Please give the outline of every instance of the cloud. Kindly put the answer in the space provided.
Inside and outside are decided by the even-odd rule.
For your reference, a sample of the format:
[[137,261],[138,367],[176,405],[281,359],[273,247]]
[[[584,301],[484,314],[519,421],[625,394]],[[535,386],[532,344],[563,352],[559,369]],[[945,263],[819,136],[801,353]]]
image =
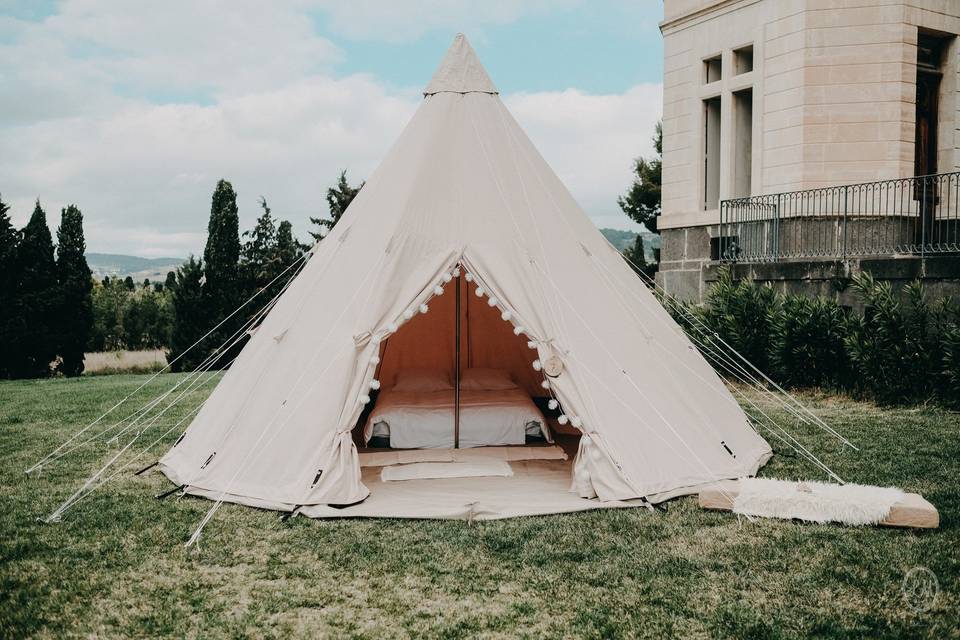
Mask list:
[[632,179],[632,159],[653,154],[652,138],[655,124],[660,117],[662,101],[662,84],[643,84],[631,88],[623,94],[591,95],[572,89],[560,92],[543,92],[505,96],[505,103],[544,157],[585,210],[593,216],[607,216],[607,225],[616,221],[609,216],[621,215],[615,198],[626,191]]
[[[315,33],[300,4],[271,5],[267,11],[252,3],[153,4],[144,17],[144,5],[77,0],[64,3],[57,14],[37,22],[0,19],[0,173],[0,192],[13,209],[15,223],[24,224],[38,195],[54,226],[64,205],[76,202],[84,212],[89,251],[181,256],[202,251],[211,193],[218,178],[230,179],[238,191],[242,226],[249,228],[258,213],[258,196],[266,196],[275,214],[292,221],[300,237],[306,237],[309,217],[326,213],[325,191],[343,168],[356,183],[370,175],[420,103],[419,87],[397,89],[380,78],[360,74],[337,78],[330,67],[341,54],[331,42]],[[639,85],[622,94],[591,95],[575,90],[504,96],[508,107],[582,205],[606,225],[622,220],[614,200],[629,184],[632,157],[651,152],[650,136],[660,110],[660,85]],[[501,1],[482,10],[478,20],[510,20],[522,3]],[[373,0],[359,0],[334,13],[347,21],[352,10],[373,11]],[[431,21],[448,20],[470,3],[454,2]]]
[[439,29],[450,31],[466,31],[473,35],[480,35],[484,26],[510,24],[525,16],[534,16],[571,8],[581,4],[583,0],[420,0],[416,2],[399,2],[395,0],[319,0],[314,4],[325,11],[329,17],[331,29],[336,33],[352,38],[395,42],[415,40],[427,32]]

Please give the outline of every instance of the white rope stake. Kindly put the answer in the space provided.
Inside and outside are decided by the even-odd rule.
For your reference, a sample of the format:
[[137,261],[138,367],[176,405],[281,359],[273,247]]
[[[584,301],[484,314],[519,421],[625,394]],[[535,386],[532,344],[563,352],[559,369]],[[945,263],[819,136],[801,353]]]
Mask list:
[[[708,327],[697,317],[680,304],[655,281],[645,274],[627,257],[617,252],[621,258],[636,268],[641,279],[655,288],[663,297],[667,304],[671,304],[673,309],[682,314],[688,320],[695,324],[697,331],[707,338],[710,344],[716,338],[726,349],[717,351],[726,357],[732,360],[731,353],[762,377],[766,382],[780,392],[782,397],[791,401],[787,404],[782,398],[762,385],[737,362],[737,366],[753,379],[768,394],[782,404],[787,411],[796,415],[798,409],[807,416],[799,415],[800,419],[809,424],[811,420],[817,425],[855,450],[860,450],[856,446],[841,434],[827,424],[794,396],[785,390]],[[607,269],[600,261],[596,261],[602,268]],[[611,245],[611,250],[616,251]],[[634,294],[638,299],[643,300]]]
[[[221,351],[228,351],[244,337],[247,328],[266,315],[272,304],[278,300],[281,292],[241,327],[222,345],[216,349],[192,372],[178,381],[171,389],[152,400],[136,411],[121,420],[48,459],[44,464],[45,465],[55,462],[99,438],[132,418],[131,423],[108,441],[109,444],[134,427],[143,418],[175,390],[184,384],[191,383],[210,369],[220,355]],[[224,350],[223,346],[233,338],[233,342]],[[176,404],[179,398],[172,403]],[[168,409],[173,405],[168,405]]]
[[62,514],[79,495],[99,478],[107,468],[132,446],[139,434],[134,437],[99,470],[94,474],[69,498],[45,519],[45,523],[58,522]]
[[[233,476],[219,495],[215,503],[201,521],[184,546],[189,547],[197,543],[203,530],[232,488],[234,483],[246,467],[251,457],[279,416],[279,411],[262,429],[257,439],[247,451]],[[361,283],[355,290],[349,301],[342,309],[318,347],[307,366],[303,370],[293,385],[287,397],[294,395],[303,379],[332,335],[333,331],[344,315],[353,305],[359,292],[364,288],[372,274],[378,269],[387,254],[383,254],[364,277]],[[269,446],[310,394],[313,389],[322,379],[325,374],[342,355],[352,348],[353,344],[347,344],[329,360],[326,367],[315,377],[313,382],[305,392],[301,394],[299,402],[287,415],[283,422],[278,426],[264,446]],[[373,287],[371,287],[362,306],[365,310],[373,291]],[[236,424],[236,420],[227,431],[228,435]],[[281,407],[287,402],[285,398]]]
[[255,293],[183,352],[164,366],[136,389],[111,407],[96,419],[74,434],[64,442],[33,465],[24,471],[29,474],[44,465],[49,459],[82,435],[123,404],[130,398],[144,388],[155,379],[214,332],[275,282],[297,264],[303,260],[308,254],[304,253],[279,274],[269,283]]
[[[840,482],[844,482],[791,434],[782,427],[747,396],[741,392],[734,386],[730,386],[731,391],[735,392],[754,408],[762,414],[772,425],[762,424],[767,430],[778,429],[784,433],[789,439],[796,443],[796,447],[777,434],[773,434],[792,448],[796,453],[827,473],[830,477]],[[728,371],[735,377],[746,383],[736,371],[732,371],[722,362],[717,360],[712,350],[701,351],[702,355],[709,360],[717,364],[720,368]],[[718,383],[720,379],[710,380],[705,378],[681,359],[676,360],[703,383],[712,386],[711,382]],[[665,352],[668,356],[673,355],[658,342],[654,341],[653,344]],[[739,406],[730,396],[723,394],[724,400],[732,404]],[[634,316],[640,322],[635,313],[628,309]]]
[[[627,375],[627,381],[644,400],[647,405],[656,413],[660,420],[673,434],[709,475],[709,468],[687,442],[662,414],[633,380]],[[619,369],[623,370],[614,356],[607,350],[606,346],[572,304],[562,293],[549,275],[544,272],[546,278],[554,288],[562,301],[566,303],[604,352]],[[644,423],[647,422],[637,414],[630,405],[611,389],[579,359],[573,358],[601,384],[625,407]],[[661,437],[662,441],[670,447],[668,442]],[[659,436],[655,429],[650,431]]]

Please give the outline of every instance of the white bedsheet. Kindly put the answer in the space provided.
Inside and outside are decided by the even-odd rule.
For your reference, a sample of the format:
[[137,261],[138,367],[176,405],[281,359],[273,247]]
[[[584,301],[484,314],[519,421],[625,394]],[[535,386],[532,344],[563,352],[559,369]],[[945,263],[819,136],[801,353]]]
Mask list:
[[[386,389],[381,392],[364,428],[364,441],[368,442],[374,431],[374,425],[382,423],[389,426],[391,448],[452,448],[454,444],[454,393],[450,391],[426,392],[398,392]],[[552,442],[544,417],[528,395],[520,389],[504,390],[462,390],[460,408],[460,448],[499,445],[521,445],[526,443],[527,424],[537,422],[545,438]]]

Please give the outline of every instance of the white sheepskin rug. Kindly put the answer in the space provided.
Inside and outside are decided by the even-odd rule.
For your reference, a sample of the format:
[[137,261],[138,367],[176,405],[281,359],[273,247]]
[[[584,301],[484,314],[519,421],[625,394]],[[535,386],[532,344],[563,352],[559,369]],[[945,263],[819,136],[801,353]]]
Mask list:
[[857,526],[878,524],[887,518],[893,505],[904,498],[904,492],[896,487],[889,488],[851,484],[842,485],[808,481],[799,482],[759,478],[744,478],[739,481],[740,489],[733,506],[734,513],[752,516],[797,519],[819,523],[835,522]]

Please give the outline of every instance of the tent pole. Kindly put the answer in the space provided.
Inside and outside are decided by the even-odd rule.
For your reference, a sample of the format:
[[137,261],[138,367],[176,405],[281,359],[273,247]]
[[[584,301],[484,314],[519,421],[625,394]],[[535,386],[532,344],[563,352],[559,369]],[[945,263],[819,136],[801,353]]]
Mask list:
[[461,330],[461,276],[458,275],[456,279],[456,296],[455,311],[456,315],[455,326],[455,400],[454,423],[454,448],[459,448],[460,412],[460,386]]

